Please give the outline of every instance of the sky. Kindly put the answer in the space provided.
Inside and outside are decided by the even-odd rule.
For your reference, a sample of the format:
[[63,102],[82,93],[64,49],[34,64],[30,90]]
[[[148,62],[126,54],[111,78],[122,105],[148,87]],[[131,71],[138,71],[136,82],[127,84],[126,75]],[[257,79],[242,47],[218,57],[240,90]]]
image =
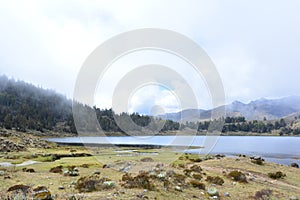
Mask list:
[[[77,0],[73,1],[37,1],[32,0],[24,1],[0,1],[0,73],[19,80],[23,80],[44,88],[53,89],[72,99],[77,76],[84,62],[94,49],[112,37],[130,30],[145,28],[155,28],[172,30],[188,37],[204,49],[214,63],[222,80],[227,103],[238,100],[246,103],[262,97],[269,98],[276,98],[292,95],[300,95],[299,79],[300,71],[300,11],[300,1],[296,0],[276,1],[267,0],[263,1],[255,0],[212,0],[208,1],[200,0],[176,1],[178,0],[94,1]],[[146,64],[154,63],[167,65],[176,70],[187,80],[187,84],[194,90],[198,99],[198,108],[208,108],[212,107],[211,97],[203,79],[196,77],[186,64],[176,57],[156,52],[145,51],[129,55],[115,62],[99,82],[95,96],[95,104],[101,108],[111,108],[113,92],[119,80],[135,67]],[[128,100],[128,111],[146,114],[152,112],[154,104],[161,106],[165,112],[174,112],[180,110],[180,101],[172,89],[167,89],[157,85],[148,85],[135,89]]]

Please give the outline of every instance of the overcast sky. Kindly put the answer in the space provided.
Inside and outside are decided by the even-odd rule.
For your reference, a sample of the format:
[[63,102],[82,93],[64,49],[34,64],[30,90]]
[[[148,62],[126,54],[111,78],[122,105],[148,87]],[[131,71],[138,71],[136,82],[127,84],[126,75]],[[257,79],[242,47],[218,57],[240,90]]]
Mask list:
[[[259,0],[240,1],[222,0],[216,1],[212,0],[178,1],[174,0],[97,1],[0,1],[0,73],[46,88],[54,89],[72,99],[76,77],[84,61],[93,50],[103,42],[112,37],[123,32],[141,28],[157,28],[173,30],[185,35],[199,44],[207,53],[214,62],[223,82],[227,103],[237,100],[245,102],[263,97],[274,98],[291,95],[300,95],[300,11],[300,1],[296,0],[275,1]],[[161,104],[167,112],[175,111],[179,104],[171,91],[162,90],[154,86],[142,88],[135,93],[129,103],[129,110],[147,113],[152,105]],[[144,54],[141,60],[141,55],[129,58],[118,64],[112,69],[105,85],[96,96],[97,105],[103,108],[111,106],[111,92],[117,81],[122,75],[117,66],[123,66],[123,73],[134,64],[148,64],[153,58],[158,63],[169,59],[163,55],[155,56],[155,53]],[[200,107],[206,108],[210,106],[209,96],[203,91]],[[198,88],[200,83],[191,81],[192,87]],[[175,63],[175,58],[168,64]]]

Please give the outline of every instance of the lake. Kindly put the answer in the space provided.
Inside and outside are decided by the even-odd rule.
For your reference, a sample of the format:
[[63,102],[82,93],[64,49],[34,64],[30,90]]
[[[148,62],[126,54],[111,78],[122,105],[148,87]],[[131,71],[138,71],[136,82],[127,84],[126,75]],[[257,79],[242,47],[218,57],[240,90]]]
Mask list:
[[[263,157],[267,161],[273,162],[281,164],[289,165],[293,162],[300,164],[300,137],[295,137],[249,136],[175,136],[126,136],[122,137],[78,137],[50,138],[46,140],[63,144],[76,145],[74,144],[104,145],[111,144],[116,145],[141,146],[145,145],[154,146],[170,146],[175,147],[175,150],[196,154],[224,154],[228,156],[233,156],[237,154],[244,154],[248,156],[252,156],[254,155]],[[188,146],[193,146],[193,149],[187,149]]]

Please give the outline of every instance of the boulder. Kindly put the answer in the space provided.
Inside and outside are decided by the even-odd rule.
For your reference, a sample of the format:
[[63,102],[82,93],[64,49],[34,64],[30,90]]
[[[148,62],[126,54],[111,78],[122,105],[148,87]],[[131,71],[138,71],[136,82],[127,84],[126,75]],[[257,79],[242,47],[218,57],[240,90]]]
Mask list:
[[207,189],[207,193],[211,196],[219,196],[219,194],[218,190],[214,187],[211,187]]
[[299,165],[296,163],[291,163],[291,167],[298,168],[299,168]]

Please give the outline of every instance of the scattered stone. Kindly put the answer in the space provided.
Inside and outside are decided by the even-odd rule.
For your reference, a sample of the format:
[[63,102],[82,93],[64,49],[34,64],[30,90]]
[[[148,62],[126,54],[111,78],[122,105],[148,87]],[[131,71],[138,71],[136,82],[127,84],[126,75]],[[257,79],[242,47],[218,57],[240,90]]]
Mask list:
[[298,168],[299,168],[299,165],[296,163],[291,163],[291,167]]
[[105,164],[104,163],[103,168],[111,168],[111,165],[107,164]]
[[131,168],[131,165],[130,165],[128,166],[127,166],[123,168],[122,167],[119,171],[124,173],[128,173]]
[[104,181],[103,184],[104,188],[107,189],[115,187],[115,182],[113,181]]
[[63,190],[65,189],[65,187],[61,185],[58,187],[58,189]]
[[293,200],[297,200],[299,199],[295,196],[292,196],[288,199]]
[[93,174],[100,175],[101,173],[101,171],[97,170],[95,170]]
[[5,174],[5,172],[1,170],[0,171],[0,176],[4,176]]
[[254,181],[255,179],[255,177],[254,176],[250,176],[249,179],[250,181]]
[[225,192],[224,195],[226,197],[230,197],[230,194],[227,192]]
[[33,199],[36,200],[50,200],[52,199],[51,194],[51,192],[47,189],[42,189],[44,190],[35,191],[35,193],[33,195]]
[[219,194],[218,190],[214,187],[211,187],[207,189],[207,193],[211,196],[213,197],[214,196],[219,196]]
[[164,172],[162,172],[158,174],[157,177],[161,179],[165,179],[166,175],[166,173]]
[[175,189],[177,191],[182,192],[182,188],[180,186],[176,186]]

